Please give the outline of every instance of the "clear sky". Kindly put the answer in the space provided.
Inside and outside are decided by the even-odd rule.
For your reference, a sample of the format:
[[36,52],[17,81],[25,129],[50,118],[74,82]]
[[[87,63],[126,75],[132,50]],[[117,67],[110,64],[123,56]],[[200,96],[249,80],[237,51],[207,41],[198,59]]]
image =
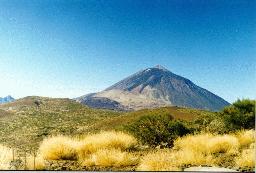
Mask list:
[[234,101],[238,98],[256,98],[256,0],[185,0],[143,0],[64,0],[0,0],[0,96],[11,95],[16,98],[33,95],[56,97],[67,97],[71,98],[102,90],[129,75],[142,69],[160,64],[175,73],[189,79],[198,85],[220,96],[230,102]]

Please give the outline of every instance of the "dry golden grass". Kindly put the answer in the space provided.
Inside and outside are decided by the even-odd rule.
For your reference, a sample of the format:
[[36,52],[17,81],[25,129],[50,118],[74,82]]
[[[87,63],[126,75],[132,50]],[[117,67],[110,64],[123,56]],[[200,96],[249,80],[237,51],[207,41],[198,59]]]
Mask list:
[[175,164],[178,167],[187,167],[188,165],[197,166],[205,165],[210,166],[214,166],[214,157],[210,154],[205,155],[205,154],[195,151],[187,149],[183,149],[172,153],[175,157],[175,161],[174,159]]
[[253,149],[245,149],[244,151],[243,149],[241,156],[237,157],[236,159],[236,163],[238,167],[243,168],[255,168],[255,150]]
[[76,148],[77,143],[75,141],[68,137],[62,136],[57,136],[55,137],[51,137],[44,139],[40,146],[39,151],[41,156],[46,160],[73,160],[77,159],[77,155]]
[[[214,135],[208,133],[206,134],[201,134],[193,136],[194,135],[190,135],[180,138],[178,138],[174,143],[174,149],[177,150],[185,149],[193,151],[199,153],[207,154],[208,152],[208,150],[207,146],[209,141],[213,136]],[[206,142],[207,140],[207,143]]]
[[[205,165],[210,166],[235,166],[235,160],[239,167],[247,167],[251,168],[255,161],[254,152],[252,152],[254,147],[254,140],[252,131],[243,131],[236,135],[214,135],[209,133],[196,135],[190,135],[177,139],[174,143],[173,151],[169,149],[152,152],[146,155],[142,158],[137,170],[142,171],[170,171],[179,170],[184,167]],[[250,143],[250,149],[244,150],[240,154],[241,147],[247,147]],[[234,158],[237,156],[236,161]]]
[[126,150],[132,148],[138,144],[137,140],[134,137],[122,132],[109,131],[85,136],[81,139],[76,139],[63,136],[51,137],[44,140],[39,149],[42,158],[48,160],[71,160],[78,159],[82,166],[89,167],[93,166],[100,167],[111,167],[122,168],[139,164],[137,168],[138,171],[179,171],[186,167],[193,166],[200,166],[204,165],[211,166],[219,166],[223,167],[234,166],[242,168],[248,168],[252,169],[252,165],[254,165],[255,159],[253,151],[254,151],[254,131],[242,131],[236,134],[224,135],[214,135],[209,133],[194,135],[189,135],[175,140],[173,150],[169,149],[153,151],[142,157],[140,161],[138,157]]
[[103,132],[96,134],[86,136],[84,139],[80,140],[79,144],[77,146],[77,151],[79,155],[79,158],[82,159],[86,158],[88,155],[96,152],[100,149],[116,149],[125,150],[133,147],[137,144],[137,140],[132,136],[124,133],[122,132],[108,131],[110,132]]
[[41,155],[38,155],[35,157],[31,155],[29,157],[28,155],[26,166],[28,170],[44,170],[45,168],[45,161]]
[[232,154],[236,154],[238,153],[239,145],[238,139],[230,135],[226,135],[220,136],[222,135],[219,135],[215,136],[208,141],[205,141],[206,144],[208,144],[207,150],[208,148],[209,152],[214,154],[217,153],[224,153],[232,155]]
[[171,150],[165,149],[167,150],[160,150],[149,153],[142,158],[140,163],[138,167],[137,168],[138,171],[181,171],[181,168],[178,167],[175,162],[175,156]]
[[184,167],[185,167],[189,165],[198,166],[203,165],[214,166],[214,161],[212,155],[203,155],[202,153],[198,153],[194,151],[188,150],[187,149],[176,151],[168,149],[165,150],[161,150],[154,152],[152,152],[143,157],[137,169],[137,170],[142,171],[181,171],[183,166]]
[[248,147],[251,145],[249,144],[255,143],[255,130],[246,130],[248,131],[243,130],[234,135],[237,137],[237,138],[240,144],[241,149],[242,148]]
[[[125,152],[120,152],[133,147],[137,144],[137,140],[133,136],[126,134],[122,132],[117,132],[111,131],[109,132],[102,132],[97,134],[85,136],[83,139],[73,139],[68,137],[62,136],[51,137],[44,139],[39,149],[40,155],[46,160],[76,160],[78,159],[84,163],[88,161],[89,166],[90,159],[97,158],[97,161],[90,164],[101,165],[109,165],[106,163],[112,161],[119,166],[128,164],[128,165],[133,163],[133,157],[129,154]],[[116,159],[119,157],[119,160]],[[104,162],[105,160],[106,164]]]
[[239,144],[238,139],[230,135],[220,135],[204,134],[200,134],[198,135],[189,135],[185,137],[181,138],[178,138],[174,143],[174,148],[177,149],[184,149],[203,154],[208,155],[206,154],[222,153],[235,154],[237,153],[239,148]]
[[12,150],[10,148],[0,145],[0,170],[8,170],[10,165],[10,163],[12,160]]
[[137,140],[132,136],[122,132],[108,131],[110,132],[102,132],[97,134],[91,135],[85,137],[84,140],[90,143],[97,145],[102,148],[118,148],[122,150],[124,150],[133,147],[137,144]]
[[256,153],[255,148],[255,143],[252,143],[249,148],[250,149],[243,149],[241,155],[238,156],[235,160],[236,164],[239,168],[246,169],[250,168],[251,170],[255,169],[256,155],[255,157]]
[[130,153],[122,151],[119,149],[101,149],[96,152],[90,155],[89,158],[85,159],[82,163],[82,166],[91,166],[110,167],[115,167],[119,168],[121,167],[132,166],[138,164],[138,157]]

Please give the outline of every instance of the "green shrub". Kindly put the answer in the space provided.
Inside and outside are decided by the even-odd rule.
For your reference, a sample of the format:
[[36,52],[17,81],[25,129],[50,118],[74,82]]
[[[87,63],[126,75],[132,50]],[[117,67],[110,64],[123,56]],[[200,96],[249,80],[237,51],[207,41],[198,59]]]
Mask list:
[[193,131],[184,123],[184,122],[176,120],[171,120],[174,119],[170,116],[155,116],[149,115],[151,116],[144,116],[132,124],[127,126],[126,125],[126,129],[139,139],[142,143],[147,144],[154,147],[157,146],[172,146],[173,142],[177,137],[182,136],[191,132]]
[[251,129],[255,127],[255,101],[253,100],[243,99],[245,100],[239,100],[229,106],[224,108],[223,111],[220,112],[220,116],[222,116],[228,129],[231,131],[237,130],[240,129]]
[[185,123],[185,122],[178,120],[172,120],[174,121],[170,121],[168,125],[168,130],[171,135],[176,137],[179,136],[180,136],[180,137],[185,135],[193,131],[192,129],[188,128],[186,124]]
[[214,114],[210,115],[203,115],[199,116],[193,121],[192,122],[192,126],[194,127],[195,131],[199,132],[203,131],[206,132],[208,131],[208,127],[211,123],[213,121],[218,118],[217,115],[218,114]]
[[169,121],[173,118],[170,116],[155,116],[150,115],[148,116],[144,116],[130,125],[125,127],[127,128],[126,129],[135,135],[142,143],[147,144],[152,146],[156,146],[162,143],[167,143],[170,139],[170,135],[167,128]]
[[244,100],[239,100],[233,103],[233,104],[226,107],[221,111],[215,114],[211,115],[200,116],[193,121],[193,125],[195,129],[199,132],[201,131],[220,134],[226,133],[238,130],[245,129],[251,129],[255,127],[255,101],[246,99]]
[[215,134],[223,134],[227,132],[228,131],[225,123],[223,119],[221,118],[217,118],[213,120],[207,125],[206,130],[205,132],[209,132]]
[[168,125],[168,131],[170,135],[170,140],[168,144],[169,146],[173,146],[173,144],[174,140],[185,135],[193,132],[195,130],[193,129],[188,127],[186,123],[184,121],[174,120],[172,121],[170,121]]

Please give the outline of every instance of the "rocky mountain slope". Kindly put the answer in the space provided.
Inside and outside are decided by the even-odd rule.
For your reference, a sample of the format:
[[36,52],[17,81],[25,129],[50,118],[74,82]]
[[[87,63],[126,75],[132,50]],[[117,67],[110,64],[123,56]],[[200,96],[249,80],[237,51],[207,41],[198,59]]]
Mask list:
[[[128,77],[113,85],[101,92],[82,96],[76,99],[79,102],[95,108],[99,107],[103,108],[118,109],[122,108],[124,110],[134,109],[135,110],[147,108],[159,107],[164,106],[175,106],[188,107],[208,110],[217,111],[221,109],[225,106],[230,105],[227,101],[205,89],[198,86],[189,80],[173,73],[161,66],[157,66],[152,68],[148,68],[140,71]],[[102,105],[96,103],[95,100],[99,101],[100,99],[104,100],[104,104]],[[111,104],[112,101],[115,104]]]

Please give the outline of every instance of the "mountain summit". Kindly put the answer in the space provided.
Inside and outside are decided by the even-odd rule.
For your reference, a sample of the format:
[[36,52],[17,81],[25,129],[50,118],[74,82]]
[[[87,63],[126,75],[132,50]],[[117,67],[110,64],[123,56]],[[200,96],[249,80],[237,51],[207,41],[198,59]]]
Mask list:
[[[88,105],[89,106],[95,107],[94,100],[96,100],[99,104],[99,100],[107,99],[115,102],[115,105],[118,105],[118,108],[123,109],[139,109],[156,107],[165,106],[175,106],[188,107],[209,110],[216,111],[221,109],[225,106],[229,105],[229,103],[223,99],[207,90],[200,87],[195,84],[189,80],[173,73],[158,64],[157,66],[140,71],[128,77],[113,85],[101,92],[92,94],[88,96],[83,96],[77,99],[80,102]],[[101,102],[102,106],[98,105],[98,107],[104,108],[105,103]]]
[[12,96],[8,95],[8,96],[2,98],[1,96],[0,99],[0,104],[5,103],[11,102],[15,100]]

